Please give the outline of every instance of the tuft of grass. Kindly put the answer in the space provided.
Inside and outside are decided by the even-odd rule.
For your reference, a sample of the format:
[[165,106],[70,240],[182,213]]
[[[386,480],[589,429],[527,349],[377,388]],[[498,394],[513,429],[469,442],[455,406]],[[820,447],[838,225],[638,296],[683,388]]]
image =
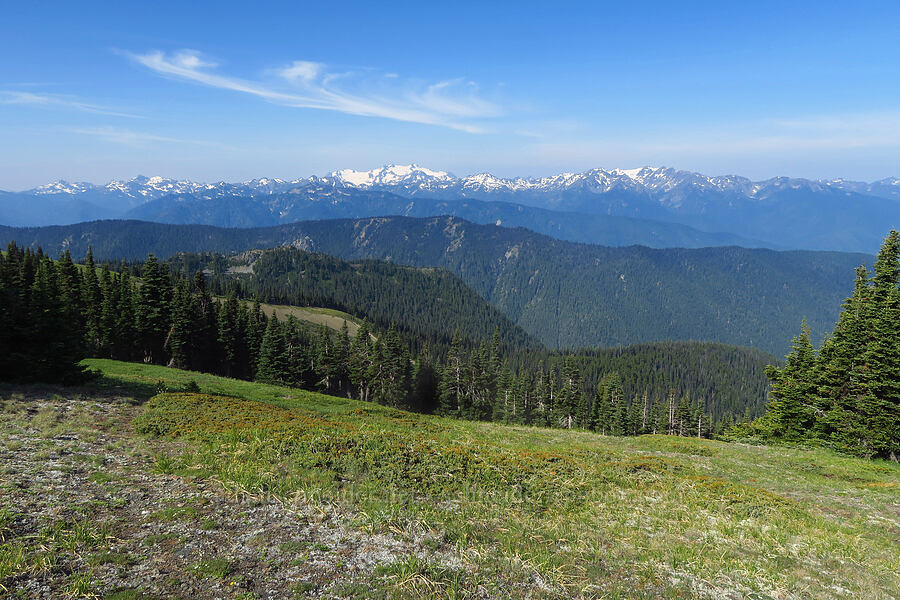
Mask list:
[[0,509],[0,542],[5,542],[7,534],[10,530],[12,526],[18,518],[19,514],[10,507],[6,506],[2,506]]
[[232,571],[232,566],[229,561],[223,558],[211,558],[195,563],[191,568],[194,574],[200,577],[205,578],[225,579]]
[[306,551],[309,547],[309,543],[303,542],[292,541],[290,542],[286,542],[279,544],[279,548],[282,552],[290,554],[302,553]]
[[133,557],[127,553],[113,552],[107,551],[93,554],[87,557],[87,563],[92,566],[95,566],[111,564],[126,567],[134,564],[138,561]]
[[28,571],[30,564],[27,555],[26,548],[23,544],[15,543],[4,543],[0,545],[0,592],[9,591],[4,585],[4,582]]
[[117,480],[117,477],[107,472],[97,470],[99,471],[95,471],[89,475],[89,479],[94,482],[100,484],[106,484]]
[[200,514],[199,510],[195,506],[188,505],[184,506],[172,506],[161,509],[153,513],[149,517],[150,520],[154,520],[167,522],[176,521],[189,521],[198,519]]
[[[317,585],[311,582],[298,582],[291,585],[290,588],[291,592],[295,598],[303,597],[312,592],[316,591],[319,587]],[[341,593],[340,597],[355,597],[345,593]]]
[[140,590],[132,588],[125,588],[123,589],[118,589],[104,595],[102,600],[149,600]]
[[71,598],[98,598],[95,588],[96,584],[91,573],[75,573],[70,576],[66,589],[66,595]]
[[178,467],[178,462],[175,457],[166,453],[162,453],[155,456],[153,463],[154,471],[161,474],[174,474]]
[[393,587],[400,591],[403,597],[416,598],[428,597],[433,598],[459,598],[471,595],[477,590],[477,584],[468,581],[465,572],[429,563],[415,556],[411,555],[400,561],[380,566],[375,569],[375,575],[382,577],[387,587]]
[[178,540],[178,535],[171,532],[166,533],[149,535],[143,539],[143,544],[146,546],[152,546],[171,540]]
[[44,528],[40,535],[43,542],[57,548],[63,549],[70,552],[74,552],[83,549],[93,549],[104,545],[111,536],[108,524],[94,522],[88,519],[79,520],[75,519],[65,519],[52,523]]

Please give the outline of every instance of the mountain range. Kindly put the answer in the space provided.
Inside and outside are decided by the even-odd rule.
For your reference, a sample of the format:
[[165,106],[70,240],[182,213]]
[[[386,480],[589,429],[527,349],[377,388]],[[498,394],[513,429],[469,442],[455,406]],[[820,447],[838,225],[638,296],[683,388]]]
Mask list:
[[240,183],[200,183],[145,176],[101,185],[57,182],[22,192],[0,192],[0,223],[11,225],[45,225],[123,217],[162,222],[207,224],[236,227],[261,226],[301,220],[399,215],[420,216],[452,215],[483,224],[522,226],[563,240],[609,245],[646,245],[652,247],[695,247],[735,245],[781,249],[795,248],[874,252],[887,229],[900,226],[900,179],[890,178],[870,183],[841,180],[812,180],[781,177],[755,182],[740,176],[710,176],[662,167],[584,171],[539,178],[500,178],[484,173],[462,177],[413,165],[394,165],[370,171],[339,170],[325,176],[288,180],[262,178]]
[[817,341],[834,326],[842,300],[851,294],[854,268],[861,263],[872,265],[872,256],[839,252],[787,251],[725,247],[694,249],[653,249],[640,246],[608,247],[560,241],[525,229],[480,225],[452,217],[415,218],[387,217],[303,222],[264,228],[227,229],[198,225],[172,225],[131,221],[106,221],[42,228],[0,228],[0,244],[14,239],[21,244],[41,247],[52,255],[67,247],[76,259],[84,256],[89,244],[98,260],[142,259],[150,252],[163,257],[179,252],[238,252],[249,249],[288,246],[350,260],[373,258],[406,265],[443,268],[460,277],[469,287],[549,348],[608,346],[663,340],[706,340],[756,347],[782,356],[805,317]]

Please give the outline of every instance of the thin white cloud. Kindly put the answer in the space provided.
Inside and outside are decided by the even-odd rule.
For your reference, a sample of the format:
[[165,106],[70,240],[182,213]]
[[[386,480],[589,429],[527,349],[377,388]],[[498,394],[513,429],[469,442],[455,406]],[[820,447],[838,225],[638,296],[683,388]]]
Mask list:
[[479,97],[476,88],[470,83],[460,80],[445,81],[410,91],[411,84],[385,87],[384,82],[397,79],[378,76],[381,86],[375,92],[365,86],[372,81],[360,75],[351,73],[329,72],[324,64],[308,61],[295,61],[284,67],[271,71],[282,86],[222,75],[213,70],[218,65],[192,50],[183,50],[170,55],[157,51],[141,54],[129,54],[135,61],[159,74],[218,88],[249,94],[273,103],[291,107],[335,111],[354,115],[375,117],[440,126],[474,133],[482,131],[482,127],[470,121],[498,117],[503,113],[498,106]]
[[106,107],[81,101],[63,96],[6,90],[0,92],[0,104],[36,106],[51,108],[73,109],[80,111],[111,116],[130,118],[143,118],[138,115],[122,112]]
[[309,81],[313,80],[324,70],[324,65],[320,63],[309,61],[294,61],[291,65],[277,70],[279,76],[291,82],[297,82],[298,80]]
[[130,146],[140,146],[157,142],[183,144],[191,144],[207,146],[217,146],[217,144],[210,142],[170,137],[115,127],[105,126],[104,127],[70,128],[64,130],[68,132],[81,135],[85,135],[98,138],[108,142]]

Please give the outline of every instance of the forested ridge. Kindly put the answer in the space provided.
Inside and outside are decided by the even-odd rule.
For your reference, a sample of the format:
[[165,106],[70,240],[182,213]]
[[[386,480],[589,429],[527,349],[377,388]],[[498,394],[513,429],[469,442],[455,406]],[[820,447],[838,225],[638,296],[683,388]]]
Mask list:
[[809,442],[826,443],[840,450],[862,456],[900,460],[900,234],[892,230],[884,241],[871,274],[863,265],[857,268],[853,294],[843,302],[843,309],[833,332],[816,351],[811,341],[807,323],[803,324],[782,367],[771,366],[767,371],[772,387],[771,399],[766,413],[761,419],[735,429],[734,435],[754,435],[791,442]]
[[256,248],[289,245],[349,260],[375,258],[408,265],[446,268],[518,325],[550,348],[613,346],[660,340],[707,340],[755,347],[782,355],[789,347],[789,332],[805,317],[814,340],[821,340],[837,319],[840,302],[851,289],[844,273],[872,259],[868,255],[830,252],[781,252],[730,247],[656,250],[643,247],[612,248],[559,241],[522,229],[476,225],[451,217],[421,219],[393,217],[311,222],[256,229],[225,229],[192,225],[179,226],[127,221],[86,223],[71,226],[23,229],[0,228],[4,240],[17,239],[34,248],[40,245],[56,254],[66,247],[79,259],[91,244],[100,260],[141,259],[150,252],[165,257],[178,252],[238,252]]
[[594,389],[608,372],[618,371],[626,398],[667,398],[671,394],[704,400],[707,412],[718,421],[760,416],[768,388],[764,367],[775,362],[775,356],[758,350],[709,342],[657,342],[605,349],[584,349],[572,352],[546,352],[495,311],[483,312],[480,299],[451,275],[440,269],[414,269],[372,260],[348,262],[291,248],[279,248],[227,257],[219,254],[178,254],[169,260],[172,269],[185,275],[205,268],[212,288],[221,294],[235,293],[240,298],[304,306],[328,306],[368,318],[377,327],[387,329],[393,325],[415,352],[427,345],[433,356],[443,360],[454,331],[459,331],[462,343],[471,347],[473,341],[488,339],[496,328],[500,336],[500,354],[515,372],[562,369],[567,356],[571,356],[584,378],[587,389]]
[[458,277],[442,269],[408,267],[377,260],[345,261],[322,254],[303,251],[295,248],[277,248],[266,250],[252,251],[229,257],[219,254],[175,254],[168,262],[173,271],[186,277],[200,270],[206,272],[212,289],[223,296],[232,293],[243,299],[259,299],[266,303],[333,308],[367,319],[376,327],[386,330],[393,326],[417,349],[426,346],[446,348],[457,329],[465,340],[488,339],[497,329],[504,347],[539,349],[542,345],[466,286]]
[[[713,386],[704,376],[668,380],[668,385],[645,386],[638,396],[627,396],[622,375],[614,368],[601,368],[599,359],[561,354],[543,355],[535,349],[529,361],[517,364],[502,344],[499,329],[489,338],[464,340],[457,331],[443,357],[424,344],[417,350],[396,327],[374,329],[366,319],[352,339],[347,328],[336,334],[323,326],[312,333],[291,317],[284,321],[267,317],[258,306],[239,301],[234,291],[222,302],[215,299],[202,272],[186,278],[151,256],[140,267],[140,278],[132,277],[126,267],[120,274],[106,264],[98,268],[90,252],[82,269],[64,252],[56,262],[41,252],[10,245],[0,264],[0,294],[6,347],[1,348],[0,379],[11,381],[57,381],[74,384],[87,375],[77,362],[84,355],[153,363],[271,383],[278,383],[379,402],[390,406],[471,419],[560,427],[581,427],[614,434],[666,432],[684,435],[710,435],[742,415],[753,402],[752,394],[738,412],[730,412],[691,391],[696,379]],[[645,383],[623,367],[624,379],[630,386]],[[662,370],[676,375],[681,366],[677,359]],[[710,354],[698,345],[696,355]]]
[[488,224],[500,223],[503,227],[523,227],[558,239],[614,246],[638,244],[654,247],[697,247],[731,245],[754,247],[777,247],[768,243],[728,233],[696,229],[673,221],[661,220],[656,221],[629,216],[561,211],[501,201],[483,201],[469,198],[435,199],[418,194],[413,198],[384,191],[309,186],[291,192],[252,196],[200,197],[189,194],[175,194],[152,200],[129,211],[125,218],[173,224],[203,224],[224,227],[259,227],[308,220],[359,218],[388,215],[401,215],[413,217],[455,216],[475,223]]

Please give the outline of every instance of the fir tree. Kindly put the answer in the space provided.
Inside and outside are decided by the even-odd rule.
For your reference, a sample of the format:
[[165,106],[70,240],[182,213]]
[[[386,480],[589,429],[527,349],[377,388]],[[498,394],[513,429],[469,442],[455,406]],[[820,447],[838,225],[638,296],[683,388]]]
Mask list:
[[795,441],[807,436],[812,427],[814,416],[811,401],[815,394],[816,386],[814,369],[816,365],[816,355],[810,340],[810,331],[804,320],[799,336],[793,338],[791,353],[787,356],[784,367],[778,368],[770,365],[765,372],[772,382],[772,387],[767,415],[772,427],[772,435]]
[[463,413],[463,405],[465,393],[465,383],[466,377],[463,360],[461,342],[458,329],[454,334],[446,360],[439,387],[440,398],[439,403],[439,411],[441,415],[462,417]]
[[272,315],[268,322],[266,331],[261,346],[259,360],[256,371],[256,381],[266,383],[280,385],[285,383],[290,377],[290,371],[284,332],[276,316]]
[[192,369],[192,341],[194,337],[194,328],[197,322],[195,301],[188,280],[181,280],[175,288],[171,303],[172,309],[171,326],[166,346],[170,354],[169,366],[184,369]]
[[370,325],[367,319],[364,319],[359,328],[351,346],[350,369],[351,381],[358,391],[358,396],[360,400],[368,401],[371,390],[371,385],[373,370],[373,365],[375,360],[374,349],[371,337]]
[[143,355],[144,362],[163,363],[165,358],[164,345],[170,324],[170,313],[169,298],[171,290],[166,268],[160,266],[155,256],[151,254],[144,264],[142,275],[142,284],[138,290],[137,321],[138,334]]
[[350,341],[348,322],[344,320],[334,345],[332,367],[330,375],[333,385],[333,390],[342,395],[349,395],[350,377],[349,373],[350,367],[351,339]]
[[239,352],[238,348],[239,340],[238,336],[239,326],[238,302],[234,293],[230,293],[224,302],[220,303],[217,318],[218,329],[217,334],[217,339],[221,360],[219,368],[222,375],[230,378],[236,367],[236,362]]
[[558,425],[570,429],[578,425],[578,416],[582,411],[582,406],[584,402],[582,384],[580,373],[570,355],[566,360],[562,375],[562,384],[555,407],[556,411],[556,416],[555,420]]
[[96,266],[94,262],[92,248],[89,247],[86,256],[84,273],[81,294],[81,298],[84,308],[84,322],[86,339],[89,351],[93,355],[97,355],[101,347],[100,312],[102,299],[100,287],[96,271]]
[[139,332],[137,323],[136,292],[129,275],[126,271],[118,278],[119,298],[115,320],[115,336],[111,349],[111,357],[120,360],[133,360],[138,358],[137,349],[139,342]]
[[120,289],[113,277],[108,262],[103,267],[100,278],[100,288],[102,299],[99,314],[99,356],[110,356],[117,337],[116,324],[120,301]]

